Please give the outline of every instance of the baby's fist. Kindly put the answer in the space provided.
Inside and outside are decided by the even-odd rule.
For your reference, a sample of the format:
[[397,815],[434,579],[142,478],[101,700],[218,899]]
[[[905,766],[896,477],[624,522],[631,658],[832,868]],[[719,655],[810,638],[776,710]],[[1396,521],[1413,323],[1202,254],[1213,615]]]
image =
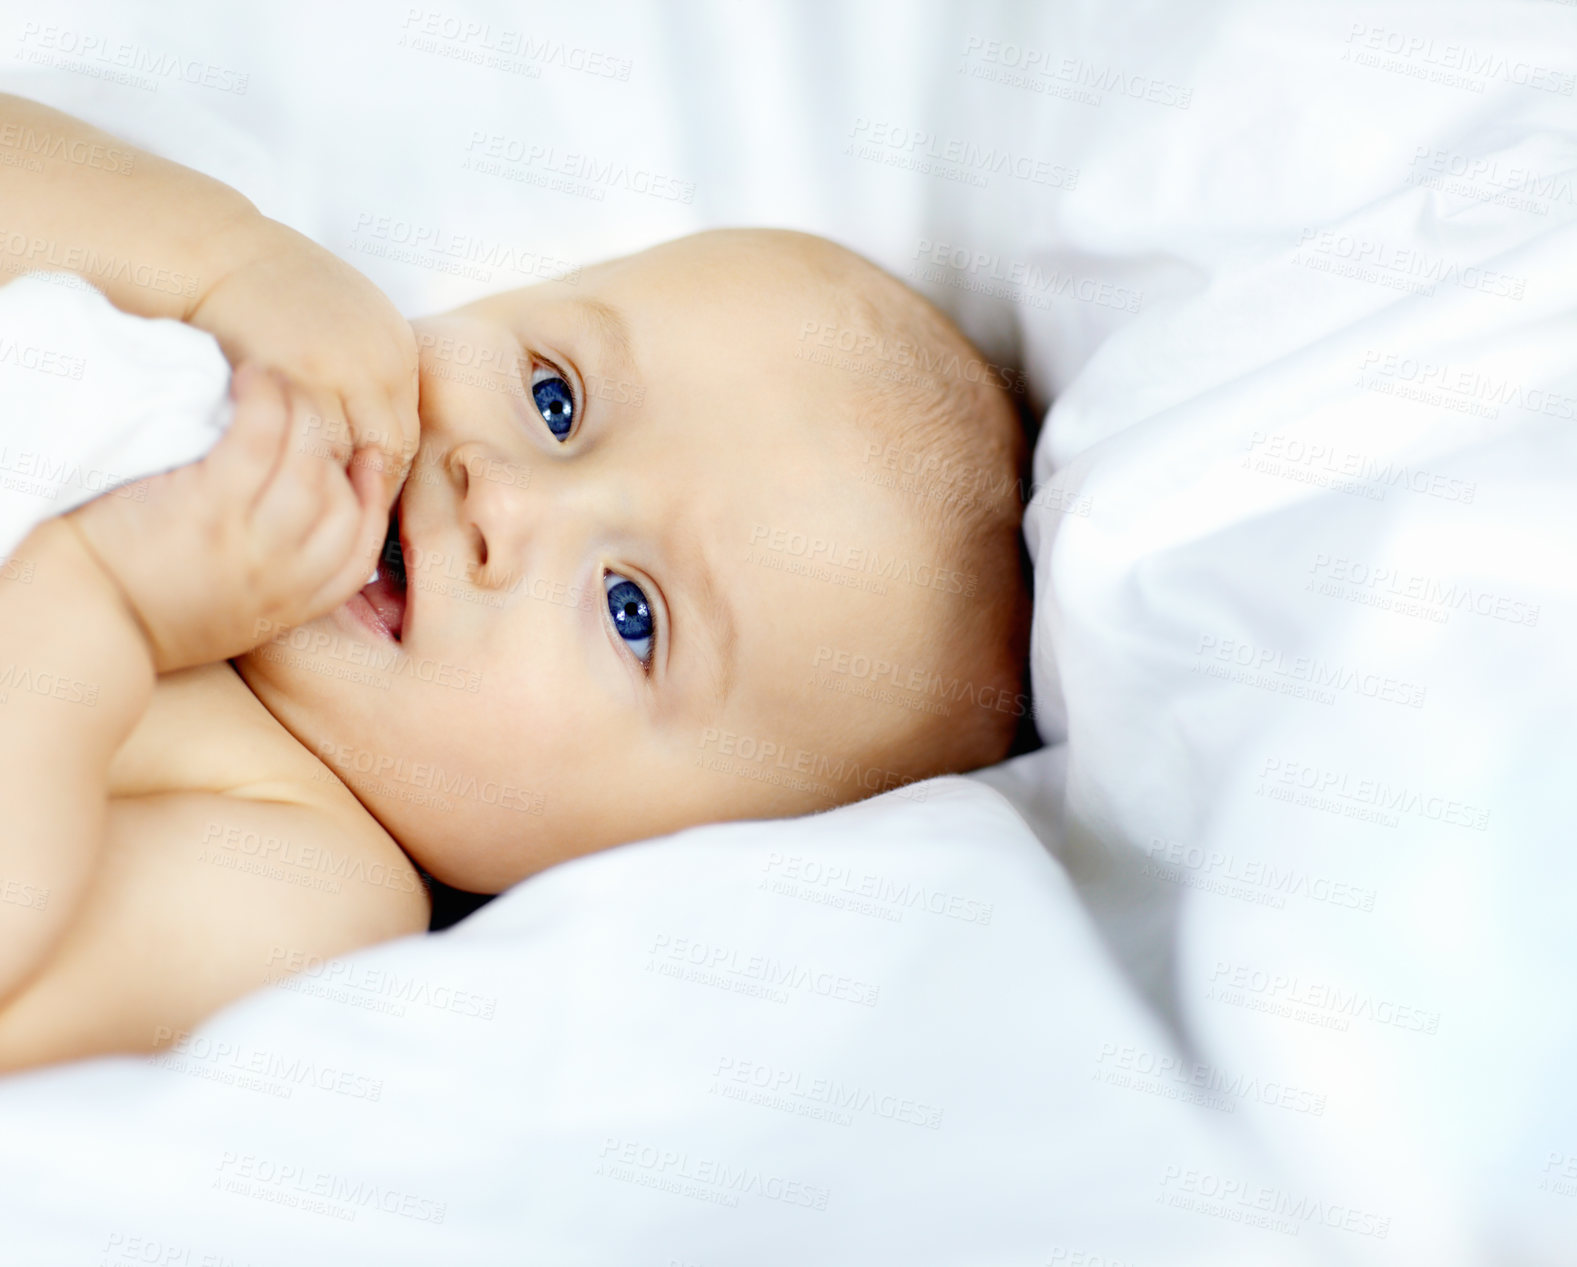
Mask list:
[[146,497],[102,496],[71,515],[108,577],[117,585],[143,628],[158,673],[220,661],[251,650],[278,632],[331,612],[359,589],[371,571],[388,522],[378,488],[382,474],[364,452],[347,468],[350,444],[330,442],[312,398],[276,374],[249,364],[238,369],[231,386],[236,410],[228,430],[202,460],[146,480]]
[[312,394],[325,431],[337,434],[348,430],[357,450],[384,454],[384,478],[376,493],[387,515],[419,444],[418,359],[414,330],[382,292],[355,268],[300,233],[264,216],[242,218],[224,237],[219,248],[229,263],[186,317],[190,323],[213,334],[234,366],[253,361],[275,368]]

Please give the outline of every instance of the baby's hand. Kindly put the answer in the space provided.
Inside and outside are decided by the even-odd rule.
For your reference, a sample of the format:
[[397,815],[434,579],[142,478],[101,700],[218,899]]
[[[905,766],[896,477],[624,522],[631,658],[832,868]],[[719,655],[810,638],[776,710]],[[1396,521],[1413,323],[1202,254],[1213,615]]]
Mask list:
[[338,445],[348,432],[360,462],[376,450],[385,456],[382,486],[378,491],[387,515],[414,456],[419,439],[417,349],[412,328],[374,283],[328,251],[284,225],[256,214],[238,222],[221,239],[218,254],[229,263],[185,319],[215,336],[233,366],[249,360],[276,369],[311,392],[321,405],[320,435]]
[[330,445],[309,433],[315,404],[309,395],[259,366],[247,364],[232,379],[235,413],[228,430],[202,460],[102,496],[68,515],[141,624],[158,673],[229,659],[269,640],[274,634],[334,610],[365,584],[383,541],[389,518],[376,491],[381,474],[372,461],[351,462],[349,444]]

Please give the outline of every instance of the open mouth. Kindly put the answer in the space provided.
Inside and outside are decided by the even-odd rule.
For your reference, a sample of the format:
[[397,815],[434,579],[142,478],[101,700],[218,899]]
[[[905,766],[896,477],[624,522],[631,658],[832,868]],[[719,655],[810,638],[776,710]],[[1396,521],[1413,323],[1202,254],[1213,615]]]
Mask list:
[[400,538],[399,506],[398,501],[390,518],[388,531],[372,579],[362,588],[361,593],[396,642],[401,640],[406,614],[408,587],[406,565]]

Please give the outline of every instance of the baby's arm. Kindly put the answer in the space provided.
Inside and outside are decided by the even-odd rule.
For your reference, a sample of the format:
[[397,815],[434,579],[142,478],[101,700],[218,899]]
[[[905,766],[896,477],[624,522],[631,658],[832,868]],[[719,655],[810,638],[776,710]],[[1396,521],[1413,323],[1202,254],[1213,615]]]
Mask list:
[[416,357],[414,332],[380,290],[353,268],[297,232],[264,216],[239,192],[208,176],[143,151],[68,115],[16,96],[0,94],[0,141],[37,159],[31,166],[0,165],[0,284],[31,269],[54,268],[76,273],[100,288],[117,308],[140,315],[181,319],[214,335],[233,365],[249,360],[279,369],[305,390],[328,440],[348,435],[357,450],[378,450],[383,456],[382,502],[387,515],[418,443]]
[[0,804],[5,805],[5,828],[0,833],[0,884],[15,882],[32,895],[30,904],[0,903],[0,1002],[13,993],[44,960],[81,897],[105,827],[109,762],[148,707],[156,676],[150,650],[130,612],[64,519],[53,519],[35,528],[15,554],[26,566],[7,570],[15,579],[0,581]]
[[186,320],[229,265],[229,257],[241,248],[247,229],[261,214],[241,193],[200,173],[139,150],[72,117],[23,98],[0,94],[0,135],[14,147],[36,156],[39,170],[17,165],[0,166],[0,207],[4,208],[6,236],[0,267],[13,276],[37,268],[65,269],[93,281],[119,309],[140,315]]
[[0,586],[0,803],[7,819],[0,833],[0,881],[48,898],[43,904],[0,903],[0,1005],[44,965],[82,898],[105,831],[109,764],[147,708],[158,674],[226,659],[342,604],[364,580],[386,525],[364,513],[371,472],[348,473],[307,437],[308,414],[272,375],[246,367],[235,378],[235,420],[204,460],[146,480],[147,498],[102,497],[64,517],[43,522],[25,539]]

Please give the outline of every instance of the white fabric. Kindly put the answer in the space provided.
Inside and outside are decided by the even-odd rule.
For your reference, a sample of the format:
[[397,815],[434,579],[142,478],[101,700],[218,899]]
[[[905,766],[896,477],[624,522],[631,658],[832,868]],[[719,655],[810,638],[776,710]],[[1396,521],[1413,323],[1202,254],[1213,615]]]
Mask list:
[[1290,17],[1273,50],[1252,21],[1230,26],[1189,70],[1198,109],[1185,125],[1130,137],[1030,240],[1053,269],[1094,257],[1173,261],[1132,284],[1164,294],[1178,262],[1201,281],[1098,338],[1036,310],[1023,313],[1031,364],[1079,363],[1047,419],[1034,468],[1044,487],[1025,520],[1039,595],[1032,657],[1043,732],[1070,750],[1061,857],[1129,975],[1206,1061],[1272,1071],[1329,1098],[1321,1129],[1277,1133],[1314,1186],[1341,1178],[1394,1220],[1388,1240],[1352,1238],[1355,1262],[1568,1263],[1577,1241],[1577,1095],[1577,1011],[1570,1006],[1577,955],[1569,911],[1577,870],[1559,790],[1576,766],[1577,499],[1577,306],[1577,41],[1570,10],[1395,6]]
[[[1577,43],[1569,5],[1095,2],[1054,5],[623,5],[290,6],[229,11],[74,4],[29,16],[0,86],[53,102],[222,177],[366,271],[412,316],[710,224],[777,223],[834,236],[928,290],[994,358],[1023,365],[1045,421],[1027,530],[1036,565],[1035,688],[1047,749],[981,775],[796,823],[716,827],[582,861],[527,883],[451,933],[355,955],[335,978],[379,968],[497,1001],[492,1023],[427,1007],[392,1018],[362,998],[270,991],[225,1012],[200,1035],[272,1070],[275,1094],[212,1081],[233,1058],[194,1045],[181,1072],[107,1060],[0,1085],[0,1202],[24,1262],[137,1261],[127,1238],[256,1261],[871,1262],[1565,1264],[1577,1232],[1570,858],[1554,792],[1574,765],[1571,354]],[[648,949],[661,934],[881,983],[874,1009],[794,990],[784,1005],[645,972]],[[710,1078],[733,1053],[804,1079],[835,1078],[944,1108],[940,1131],[856,1115],[848,1127],[712,1095]],[[830,1192],[824,1213],[743,1195],[738,1210],[592,1174],[608,1137],[800,1181]],[[988,927],[907,909],[900,924],[764,888],[775,850],[994,903]],[[271,1202],[292,1182],[257,1177],[270,1162],[340,1194],[366,1183],[446,1207],[442,1227],[339,1200],[340,1219]],[[295,1059],[348,1075],[347,1093],[277,1087]],[[1023,828],[980,783],[1011,798],[1073,883],[1029,848]],[[103,54],[64,52],[65,32],[102,41]],[[105,78],[135,64],[156,91]]]
[[70,273],[30,274],[0,288],[0,559],[9,554],[39,521],[70,511],[105,492],[201,458],[227,427],[231,414],[228,363],[211,335],[173,320],[145,320],[117,311],[99,291]]
[[[229,1009],[153,1065],[129,1059],[19,1077],[1,1088],[0,1184],[10,1247],[27,1264],[136,1261],[139,1251],[262,1263],[618,1263],[643,1261],[867,1264],[1043,1261],[1059,1247],[1127,1262],[1162,1244],[1172,1264],[1310,1263],[1312,1228],[1267,1255],[1258,1232],[1162,1205],[1194,1172],[1273,1179],[1239,1129],[1258,1109],[1253,1092],[1228,1097],[1245,1119],[1190,1103],[1187,1067],[1105,962],[1070,887],[1011,808],[978,784],[953,778],[928,784],[924,802],[898,794],[807,820],[697,829],[662,843],[632,846],[552,869],[444,934],[405,939],[333,964],[309,964],[291,988],[270,988]],[[1144,1075],[1118,1067],[1164,1060],[1170,1071]]]

